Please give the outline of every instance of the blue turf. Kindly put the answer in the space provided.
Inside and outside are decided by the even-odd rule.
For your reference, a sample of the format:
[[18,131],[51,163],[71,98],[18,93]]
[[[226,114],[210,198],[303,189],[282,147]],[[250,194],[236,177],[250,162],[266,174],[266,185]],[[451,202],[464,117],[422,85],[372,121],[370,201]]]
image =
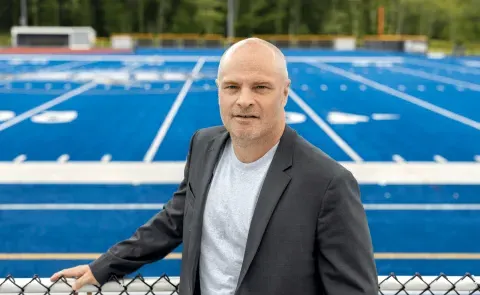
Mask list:
[[[392,155],[398,154],[407,160],[432,161],[434,155],[438,154],[452,161],[473,161],[473,157],[479,153],[480,140],[478,130],[444,117],[423,108],[367,86],[365,91],[360,90],[361,84],[340,76],[325,72],[305,63],[293,63],[289,65],[293,89],[325,121],[330,112],[344,112],[368,116],[374,113],[391,113],[401,115],[400,120],[359,123],[355,125],[330,125],[365,161],[391,161]],[[31,140],[22,140],[8,152],[0,151],[0,160],[10,160],[20,153],[26,153],[28,158],[40,160],[52,160],[65,153],[70,154],[72,160],[97,160],[104,154],[112,154],[112,160],[141,160],[162,121],[182,87],[182,81],[170,81],[157,86],[153,83],[145,90],[145,83],[138,83],[126,90],[124,85],[99,86],[53,108],[52,110],[75,110],[80,112],[77,120],[69,124],[45,127],[24,122],[11,129],[25,134],[39,131],[42,136],[53,136],[52,140],[65,136],[66,132],[78,134],[78,130],[90,130],[88,137],[73,138],[74,147],[57,146],[48,154],[24,148],[31,145]],[[155,157],[155,161],[168,160],[183,160],[186,155],[185,144],[196,129],[221,123],[218,113],[218,104],[214,78],[218,66],[217,62],[207,62],[202,69],[203,78],[194,82]],[[459,92],[455,86],[444,85],[444,92],[435,90],[438,83],[378,68],[363,68],[347,63],[332,64],[396,89],[401,85],[406,87],[406,93],[475,120],[479,118],[476,109],[480,107],[476,92],[468,89]],[[67,92],[65,82],[49,82],[51,90],[43,91],[47,82],[34,82],[22,81],[10,83],[10,89],[0,86],[1,108],[24,111]],[[334,158],[343,161],[352,160],[309,117],[306,122],[294,126],[302,135]],[[172,72],[189,73],[195,62],[166,62],[159,64],[144,64],[134,71]],[[120,69],[128,64],[123,62],[96,62],[77,67],[81,70],[105,70]],[[117,139],[118,133],[111,134],[112,126],[120,124],[115,120],[122,120],[122,131],[129,136]],[[303,112],[294,102],[289,101],[286,111]],[[139,144],[128,144],[127,138],[134,133]],[[5,143],[10,139],[7,130],[0,136]],[[101,121],[87,121],[99,117],[109,118]],[[425,91],[418,91],[418,85],[425,85]],[[404,130],[405,136],[398,136],[397,130]],[[79,83],[71,83],[70,89],[77,87]],[[319,88],[325,84],[329,89],[324,91]],[[346,91],[339,90],[344,86],[348,87]],[[146,121],[137,121],[147,116]],[[151,115],[157,115],[156,122]],[[17,102],[19,95],[23,99]],[[149,110],[149,115],[145,114],[145,110]]]
[[[4,278],[8,275],[12,275],[15,278],[32,278],[35,274],[42,278],[48,278],[56,272],[63,269],[73,267],[82,264],[87,264],[91,262],[91,260],[75,260],[77,261],[66,260],[20,261],[13,260],[6,263],[0,263],[0,276]],[[143,267],[134,273],[126,276],[128,278],[140,274],[145,277],[155,277],[157,278],[164,274],[171,276],[179,276],[180,270],[180,260],[170,260],[166,259]]]
[[[323,73],[318,69],[306,64],[296,65],[302,72],[311,69],[311,74],[303,78],[303,83],[310,86],[309,90],[304,91],[296,84],[292,88],[325,120],[330,112],[341,112],[367,116],[371,116],[374,113],[383,113],[400,115],[399,120],[385,121],[373,121],[351,125],[332,125],[333,129],[364,159],[368,161],[391,161],[394,154],[398,154],[408,161],[432,161],[435,154],[439,154],[452,161],[472,161],[475,155],[479,153],[480,141],[480,133],[473,128],[444,117],[406,101],[367,86],[365,91],[360,90],[361,83],[352,81],[347,78]],[[320,84],[328,85],[328,91],[320,91]],[[342,85],[347,87],[346,91],[339,90]],[[402,130],[401,136],[398,130]]]
[[[362,91],[362,84],[303,63],[290,63],[288,67],[293,89],[303,101],[366,161],[391,161],[395,153],[410,161],[432,161],[436,153],[452,161],[466,161],[472,163],[475,155],[480,155],[480,131],[368,86]],[[97,161],[109,153],[114,161],[141,161],[183,87],[184,80],[179,81],[137,82],[132,85],[100,85],[50,109],[78,111],[78,118],[69,124],[37,124],[28,119],[0,132],[0,161],[10,161],[20,154],[26,154],[28,160],[55,161],[61,154],[68,154],[71,161]],[[0,253],[36,252],[100,253],[116,242],[127,237],[154,214],[156,210],[106,211],[0,211]],[[376,252],[478,252],[476,233],[480,222],[477,211],[378,211],[368,210],[367,214]],[[166,203],[176,189],[176,185],[78,185],[0,184],[0,204],[67,203]],[[197,129],[221,124],[215,81],[218,62],[208,62],[202,67],[200,79],[194,81],[155,154],[154,161],[185,161],[190,137]],[[467,89],[458,90],[456,86],[398,73],[374,66],[363,67],[350,63],[329,63],[353,74],[357,74],[397,90],[400,85],[406,86],[403,92],[476,121],[480,121],[480,93]],[[479,204],[480,186],[454,185],[369,185],[361,184],[362,202],[366,204]],[[66,72],[119,71],[127,67],[134,67],[130,74],[145,72],[190,74],[196,62],[167,61],[138,64],[122,61],[99,61],[85,64],[68,61],[25,62],[18,65],[10,64],[8,60],[0,60],[0,75],[39,71],[59,66],[64,67]],[[82,85],[80,81],[5,81],[0,81],[0,110],[12,110],[18,115]],[[410,275],[417,271],[427,276],[445,272],[451,275],[461,275],[466,272],[479,273],[480,260],[377,260],[379,274],[397,273]],[[398,66],[472,83],[480,84],[480,68],[468,68],[459,60],[430,61],[431,65],[407,63]],[[0,261],[0,277],[10,273],[18,277],[31,277],[33,273],[48,276],[62,268],[89,261]],[[344,161],[353,160],[308,115],[305,122],[290,125],[302,136],[337,160]],[[342,112],[370,116],[374,113],[400,114],[400,119],[391,121],[372,121],[351,125],[330,123],[327,118],[330,112]],[[391,56],[391,54],[365,51],[351,52],[334,52],[311,50],[286,50],[289,56]],[[180,260],[165,260],[141,269],[142,274],[149,276],[161,274],[178,275]],[[219,56],[224,50],[138,50],[137,55],[154,54]],[[287,112],[306,114],[290,97],[286,107]],[[427,60],[416,55],[396,55],[408,58]],[[443,92],[436,89],[440,84],[444,87]],[[417,89],[421,84],[425,87],[424,91]]]
[[[399,85],[405,86],[404,92],[408,94],[456,113],[474,120],[480,121],[480,100],[478,99],[480,92],[468,89],[465,89],[461,92],[457,90],[457,86],[435,81],[420,77],[412,76],[408,74],[391,71],[384,69],[380,72],[374,67],[360,69],[356,69],[354,73],[362,75],[367,78],[383,84],[397,90]],[[349,66],[338,64],[333,65],[348,71]],[[444,91],[440,92],[435,88],[439,85],[444,85]],[[419,86],[423,86],[424,90],[419,90]],[[476,80],[480,82],[480,75]]]
[[[131,236],[138,227],[146,222],[155,214],[156,210],[114,210],[98,211],[94,210],[72,211],[68,210],[42,211],[23,211],[1,211],[0,216],[3,224],[8,224],[9,231],[0,231],[0,253],[95,253],[103,251],[115,243]],[[12,236],[12,232],[17,233]]]
[[62,61],[56,61],[28,62],[18,63],[13,60],[9,62],[2,61],[0,64],[0,74],[18,74],[27,72],[40,71],[46,68],[67,64],[70,62]]
[[[462,81],[479,84],[480,82],[480,68],[469,68],[460,70],[456,69],[434,68],[423,65],[411,64],[404,64],[406,65],[401,65],[402,67],[419,71],[429,74],[432,74]],[[435,82],[439,84],[444,84],[441,82]]]
[[[2,223],[9,225],[9,231],[0,231],[0,239],[5,242],[0,243],[0,253],[11,252],[27,253],[31,252],[42,253],[60,252],[85,253],[103,251],[107,247],[118,241],[129,237],[137,227],[144,223],[159,210],[106,210],[102,211],[90,210],[83,210],[27,211],[17,210],[15,211],[5,211],[0,214]],[[470,253],[478,251],[478,245],[480,241],[478,235],[472,235],[477,229],[480,222],[480,216],[477,211],[404,211],[367,211],[368,218],[374,246],[376,252],[439,252]],[[11,232],[18,233],[13,236]]]
[[[86,203],[164,203],[168,201],[179,185],[174,184],[131,185],[118,184],[25,184],[21,185],[15,184],[0,184],[0,204],[33,204],[52,203],[57,204]],[[360,184],[362,203],[367,204],[478,204],[480,200],[480,186],[475,185],[378,185]]]
[[[54,161],[64,153],[69,154],[72,161],[82,160],[99,161],[104,154],[111,154],[114,160],[140,160],[151,144],[151,140],[155,135],[175,96],[170,94],[160,97],[146,94],[139,96],[134,100],[128,95],[100,98],[96,96],[80,95],[60,105],[53,107],[52,111],[65,110],[76,110],[79,114],[78,118],[70,124],[40,125],[27,121],[22,122],[15,127],[4,131],[0,136],[5,144],[9,141],[8,149],[10,153],[2,152],[7,160],[12,159],[20,153],[26,154],[30,160]],[[108,120],[97,120],[104,117],[108,115]]]

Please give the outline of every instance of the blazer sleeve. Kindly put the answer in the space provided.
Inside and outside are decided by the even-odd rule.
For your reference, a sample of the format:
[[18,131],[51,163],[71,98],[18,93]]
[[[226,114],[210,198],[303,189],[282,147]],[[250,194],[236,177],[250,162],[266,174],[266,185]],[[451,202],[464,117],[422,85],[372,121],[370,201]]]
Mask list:
[[324,295],[377,295],[379,290],[377,273],[373,251],[373,247],[365,211],[361,201],[358,183],[349,170],[343,170],[332,178],[325,193],[318,219],[317,232],[317,258],[320,281],[324,290]]
[[192,137],[184,170],[184,176],[178,188],[171,199],[166,204],[164,208],[143,225],[139,227],[131,237],[114,245],[98,258],[89,264],[92,272],[97,281],[103,286],[113,274],[117,277],[122,277],[137,270],[142,266],[162,259],[182,243],[184,208],[193,144],[196,132]]

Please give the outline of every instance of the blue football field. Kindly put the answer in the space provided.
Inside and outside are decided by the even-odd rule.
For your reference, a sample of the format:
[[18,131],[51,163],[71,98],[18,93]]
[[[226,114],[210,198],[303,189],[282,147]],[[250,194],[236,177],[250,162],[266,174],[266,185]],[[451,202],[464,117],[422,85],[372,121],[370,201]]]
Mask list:
[[[128,237],[159,210],[171,197],[181,179],[190,137],[197,129],[221,124],[215,80],[221,50],[166,51],[143,50],[133,55],[0,55],[0,252],[0,277],[11,274],[15,277],[49,276],[59,269],[89,262],[116,242]],[[434,59],[423,56],[369,52],[337,52],[286,50],[292,87],[286,109],[288,123],[303,137],[352,170],[359,182],[372,235],[379,274],[437,275],[443,272],[449,275],[480,274],[480,60],[476,58],[456,58]],[[138,270],[145,276],[179,275],[181,246],[167,258]]]

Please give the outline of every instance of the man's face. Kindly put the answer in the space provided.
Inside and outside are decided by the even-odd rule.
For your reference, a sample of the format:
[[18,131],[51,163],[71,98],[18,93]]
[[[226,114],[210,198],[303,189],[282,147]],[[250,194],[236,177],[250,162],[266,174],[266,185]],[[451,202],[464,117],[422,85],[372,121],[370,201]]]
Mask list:
[[280,125],[284,125],[285,115],[284,108],[288,94],[289,80],[279,72],[278,62],[274,60],[274,55],[270,49],[259,50],[257,54],[247,49],[240,49],[227,59],[224,63],[218,80],[220,113],[223,123],[228,131],[237,138],[247,140],[259,139]]

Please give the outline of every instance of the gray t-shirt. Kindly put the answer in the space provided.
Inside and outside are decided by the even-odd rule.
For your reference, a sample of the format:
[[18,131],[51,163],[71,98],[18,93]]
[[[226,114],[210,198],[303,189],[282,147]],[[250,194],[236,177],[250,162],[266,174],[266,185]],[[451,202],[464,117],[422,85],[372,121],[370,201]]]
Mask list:
[[238,160],[234,152],[232,145],[229,139],[219,161],[212,180],[205,208],[202,232],[200,261],[199,266],[201,291],[202,295],[234,295],[243,261],[246,243],[251,221],[259,193],[267,171],[277,148],[278,144],[266,153],[263,157],[252,163],[244,163]]

